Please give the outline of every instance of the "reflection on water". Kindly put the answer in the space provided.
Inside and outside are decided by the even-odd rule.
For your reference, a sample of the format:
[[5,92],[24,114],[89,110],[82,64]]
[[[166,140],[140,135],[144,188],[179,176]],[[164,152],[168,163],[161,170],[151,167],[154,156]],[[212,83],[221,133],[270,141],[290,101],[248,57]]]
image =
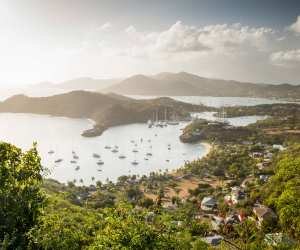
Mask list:
[[[111,180],[116,180],[120,175],[137,174],[148,174],[153,171],[165,170],[166,169],[171,170],[179,167],[183,165],[185,161],[192,160],[203,156],[206,152],[206,147],[202,144],[184,144],[179,141],[179,137],[181,130],[186,124],[181,124],[177,126],[169,126],[165,128],[155,128],[149,129],[146,124],[135,124],[115,127],[111,128],[104,132],[102,136],[93,138],[85,138],[79,135],[81,132],[91,126],[91,122],[87,120],[55,117],[27,114],[0,114],[0,140],[10,142],[24,149],[29,149],[34,141],[38,142],[38,148],[42,158],[43,165],[50,169],[51,175],[47,176],[63,182],[82,179],[86,185],[92,183],[91,177],[104,181],[107,177]],[[103,165],[96,165],[98,161],[103,161]],[[56,163],[54,162],[59,159],[63,159],[62,162]],[[138,164],[136,165],[132,164],[135,160]],[[108,145],[111,149],[104,149]],[[94,154],[100,155],[96,158]]]

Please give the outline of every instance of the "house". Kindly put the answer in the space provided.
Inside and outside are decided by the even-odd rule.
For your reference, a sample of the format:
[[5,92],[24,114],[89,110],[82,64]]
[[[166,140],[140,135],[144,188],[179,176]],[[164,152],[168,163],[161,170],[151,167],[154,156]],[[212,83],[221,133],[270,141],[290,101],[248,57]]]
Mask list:
[[219,245],[224,238],[222,236],[218,235],[213,235],[215,236],[209,236],[201,239],[205,242],[213,246],[215,246]]
[[279,144],[275,144],[271,147],[273,147],[273,149],[279,149],[277,150],[281,151],[285,150],[285,147]]
[[259,152],[253,152],[251,155],[251,157],[256,159],[259,158],[263,157],[263,153]]
[[226,195],[224,198],[225,202],[230,206],[231,205],[235,205],[239,203],[240,201],[241,200],[245,198],[245,194],[241,189],[240,187],[232,187],[231,190],[232,188],[231,194]]
[[270,152],[266,152],[264,156],[266,159],[272,159],[273,155],[274,154]]
[[258,225],[261,226],[261,225],[263,222],[263,221],[271,219],[276,219],[277,216],[276,215],[273,211],[273,210],[265,206],[260,204],[256,204],[253,209],[253,212],[256,216],[258,220]]
[[241,221],[240,220],[238,216],[239,215],[233,214],[228,216],[227,216],[224,221],[226,225],[230,225],[237,224]]
[[210,197],[211,196],[207,197],[204,197],[201,202],[201,209],[205,211],[211,211],[217,207],[217,202],[214,197]]
[[218,231],[222,228],[221,227],[225,224],[224,218],[217,216],[212,216],[211,221],[211,225],[213,230]]
[[264,182],[267,182],[271,175],[259,175],[259,179]]

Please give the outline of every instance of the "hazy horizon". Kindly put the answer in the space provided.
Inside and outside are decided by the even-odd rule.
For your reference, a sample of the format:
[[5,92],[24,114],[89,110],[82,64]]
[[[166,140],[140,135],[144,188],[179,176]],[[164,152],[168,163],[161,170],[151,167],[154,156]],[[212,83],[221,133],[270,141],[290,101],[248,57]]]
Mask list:
[[3,0],[0,4],[0,22],[1,26],[0,41],[0,87],[5,88],[25,86],[47,81],[56,83],[83,77],[88,77],[97,79],[124,78],[137,74],[154,75],[163,72],[186,72],[209,78],[241,81],[245,82],[278,84],[283,83],[300,84],[300,2],[290,0],[283,2],[267,0],[242,2],[234,0],[220,1],[213,0],[189,1],[170,0],[149,2],[132,0],[118,1],[73,0],[71,5],[68,0],[47,0],[43,1],[31,0],[21,2],[16,0]]

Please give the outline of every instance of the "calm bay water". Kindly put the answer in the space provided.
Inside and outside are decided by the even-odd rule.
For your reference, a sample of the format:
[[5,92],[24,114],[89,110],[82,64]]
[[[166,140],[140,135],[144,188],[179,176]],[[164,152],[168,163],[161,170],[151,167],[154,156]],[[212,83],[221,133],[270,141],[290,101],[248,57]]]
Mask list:
[[[183,123],[177,126],[169,126],[165,128],[155,128],[149,129],[146,124],[135,124],[115,127],[111,128],[104,132],[102,136],[91,138],[84,138],[80,134],[83,130],[91,127],[92,123],[87,120],[45,116],[39,115],[2,113],[0,116],[0,140],[10,142],[20,147],[25,150],[30,148],[34,140],[38,143],[38,149],[42,158],[43,165],[50,169],[50,175],[47,176],[58,180],[62,182],[83,179],[85,184],[92,184],[92,176],[97,180],[105,181],[108,178],[113,181],[122,175],[135,174],[148,174],[153,171],[166,170],[171,170],[179,167],[183,165],[185,161],[192,160],[201,157],[207,153],[207,148],[202,143],[194,144],[184,144],[179,141],[179,137],[181,130],[186,124]],[[99,159],[93,158],[93,153],[99,154],[105,165],[99,166],[96,164]],[[113,153],[111,150],[103,148],[107,145],[113,147],[118,146],[118,153]],[[73,150],[79,158],[76,164],[71,163]],[[64,160],[56,165],[54,161],[60,158]],[[135,166],[131,163],[136,160],[139,164]],[[121,154],[127,157],[124,159],[118,158]],[[51,150],[55,151],[52,155],[47,152]],[[81,166],[78,171],[75,170],[76,166]],[[153,156],[146,156],[147,153],[152,153]],[[135,149],[139,151],[135,153],[131,151]],[[130,142],[134,139],[134,143]],[[148,160],[143,159],[147,157]]]

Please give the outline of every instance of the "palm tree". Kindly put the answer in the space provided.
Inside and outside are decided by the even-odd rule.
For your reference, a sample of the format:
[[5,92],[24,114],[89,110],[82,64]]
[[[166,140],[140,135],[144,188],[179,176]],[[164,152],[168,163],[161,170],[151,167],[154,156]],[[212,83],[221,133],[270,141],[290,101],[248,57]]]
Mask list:
[[100,191],[102,187],[102,183],[99,179],[96,183],[96,186]]

